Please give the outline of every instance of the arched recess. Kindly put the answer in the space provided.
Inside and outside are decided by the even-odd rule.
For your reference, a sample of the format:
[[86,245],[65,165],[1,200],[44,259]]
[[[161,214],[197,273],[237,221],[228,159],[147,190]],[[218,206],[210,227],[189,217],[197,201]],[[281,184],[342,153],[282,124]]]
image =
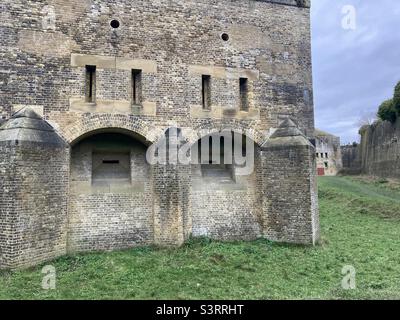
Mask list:
[[[216,156],[210,156],[210,161],[198,161],[198,164],[192,164],[192,191],[191,195],[192,231],[194,237],[205,236],[217,239],[234,240],[241,239],[245,240],[259,238],[262,233],[262,215],[260,203],[261,195],[261,179],[260,146],[251,137],[247,137],[242,134],[243,130],[229,130],[225,127],[221,132],[217,129],[212,129],[197,141],[198,147],[194,142],[192,150],[192,159],[196,157],[197,152],[201,154],[202,142],[211,146],[206,152],[207,155],[212,145],[221,147]],[[231,152],[234,154],[237,146],[250,161],[244,166],[248,171],[233,162],[229,163],[223,162],[232,157],[226,154]],[[202,131],[203,135],[208,131]],[[213,155],[215,150],[211,150]]]
[[146,153],[148,146],[148,140],[139,133],[125,128],[96,128],[89,132],[86,129],[82,129],[83,135],[76,137],[71,136],[70,190],[69,194],[67,250],[73,252],[122,249],[140,245],[147,245],[152,243],[154,238],[152,206],[153,206],[151,174],[150,167],[146,160]]

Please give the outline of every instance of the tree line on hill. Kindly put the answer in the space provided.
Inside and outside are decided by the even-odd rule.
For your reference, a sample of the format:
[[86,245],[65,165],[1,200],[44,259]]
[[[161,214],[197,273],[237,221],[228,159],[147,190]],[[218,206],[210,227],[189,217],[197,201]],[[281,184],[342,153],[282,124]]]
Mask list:
[[395,88],[393,98],[385,101],[380,105],[378,113],[378,117],[382,120],[386,121],[390,121],[391,123],[395,123],[398,117],[400,117],[400,82],[398,82]]

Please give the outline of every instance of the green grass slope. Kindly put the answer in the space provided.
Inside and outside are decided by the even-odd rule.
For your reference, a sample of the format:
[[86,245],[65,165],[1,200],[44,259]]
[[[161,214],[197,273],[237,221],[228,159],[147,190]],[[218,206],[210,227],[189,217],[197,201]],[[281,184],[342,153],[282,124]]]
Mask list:
[[[43,266],[24,271],[0,273],[0,299],[236,299],[400,299],[400,191],[378,183],[343,177],[326,178],[319,179],[322,244],[314,248],[288,245],[282,245],[263,240],[252,242],[221,243],[204,239],[191,241],[181,248],[172,250],[152,248],[139,248],[118,252],[67,256],[48,263],[56,267],[57,277],[56,290],[43,290],[41,284],[43,275],[41,271]],[[342,268],[346,265],[355,266],[357,289],[348,291],[341,288]]]

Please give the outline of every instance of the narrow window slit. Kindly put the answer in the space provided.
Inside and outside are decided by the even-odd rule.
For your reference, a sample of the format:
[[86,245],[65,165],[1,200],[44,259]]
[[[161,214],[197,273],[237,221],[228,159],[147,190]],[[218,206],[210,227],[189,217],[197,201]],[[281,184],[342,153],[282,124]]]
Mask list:
[[249,107],[248,104],[248,79],[246,78],[240,78],[239,82],[240,90],[240,110],[243,111],[248,111]]
[[142,103],[142,70],[135,69],[133,70],[132,71],[132,101],[133,105],[141,105]]
[[202,103],[203,109],[208,110],[212,109],[211,108],[211,77],[208,75],[203,75],[202,78]]
[[96,66],[87,65],[86,68],[86,102],[90,103],[94,103],[95,102],[96,86]]

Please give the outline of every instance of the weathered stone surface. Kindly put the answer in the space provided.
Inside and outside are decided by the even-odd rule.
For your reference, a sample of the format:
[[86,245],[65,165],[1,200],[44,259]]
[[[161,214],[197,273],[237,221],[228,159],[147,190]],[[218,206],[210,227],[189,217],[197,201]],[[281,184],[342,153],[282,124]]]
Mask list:
[[[54,131],[50,126],[31,110],[27,109],[18,113],[0,128],[0,268],[14,268],[31,266],[66,253],[67,215],[68,185],[69,175],[69,149],[67,145]],[[20,120],[29,120],[29,122],[24,121],[17,126],[11,126]]]
[[319,221],[315,159],[315,149],[312,145],[295,127],[293,121],[285,120],[277,131],[262,147],[261,156],[262,198],[263,204],[262,209],[263,233],[267,238],[278,241],[309,244],[314,244],[319,241]]
[[362,127],[359,132],[361,136],[361,143],[342,147],[342,155],[344,168],[343,172],[349,174],[364,174],[386,178],[400,178],[400,121],[393,123],[386,121],[379,121],[371,125],[367,125]]
[[358,144],[354,143],[354,144],[342,146],[341,147],[342,158],[343,168],[340,173],[349,174],[360,174],[361,172],[361,160],[360,155],[359,153],[360,149]]
[[0,127],[0,142],[12,141],[18,143],[35,142],[62,147],[67,145],[58,135],[51,126],[30,108],[23,108],[12,116],[12,118],[4,123]]
[[[266,237],[274,240],[314,244],[318,236],[317,202],[313,176],[315,172],[315,151],[306,141],[314,135],[314,116],[312,96],[309,1],[287,0],[212,1],[204,0],[113,1],[97,0],[72,1],[50,0],[4,0],[1,5],[0,36],[0,118],[3,123],[0,132],[0,215],[0,268],[28,266],[67,252],[117,249],[146,244],[179,245],[191,235],[228,240]],[[244,177],[237,176],[235,167],[231,168],[232,179],[220,178],[218,169],[206,178],[200,167],[183,165],[150,165],[143,161],[146,148],[163,137],[167,129],[172,127],[180,128],[184,139],[192,144],[209,135],[224,130],[247,134],[255,143],[255,172]],[[100,177],[129,171],[130,181],[96,183],[96,173],[107,164],[120,168],[115,172],[102,171]],[[210,109],[203,108],[202,75],[210,76]],[[132,69],[140,69],[140,102],[134,101]],[[247,110],[239,109],[242,102],[240,78],[247,78]],[[114,145],[95,140],[103,134],[116,135]],[[96,67],[92,85],[88,77],[87,66]],[[114,18],[120,22],[120,28],[111,28],[110,23]],[[93,100],[88,99],[88,87],[94,88]],[[133,140],[123,146],[121,136]]]

